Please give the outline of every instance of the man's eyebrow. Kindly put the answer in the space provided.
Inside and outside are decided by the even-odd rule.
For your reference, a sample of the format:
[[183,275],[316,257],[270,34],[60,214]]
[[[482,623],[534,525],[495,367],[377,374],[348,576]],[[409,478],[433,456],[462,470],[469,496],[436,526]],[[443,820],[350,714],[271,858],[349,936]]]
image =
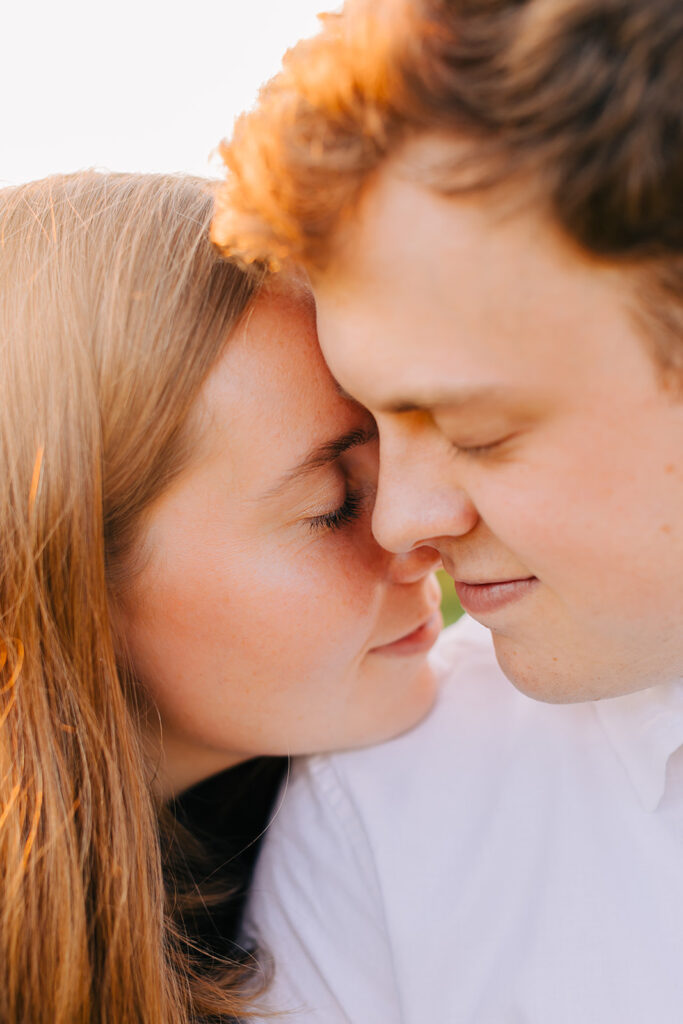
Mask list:
[[334,439],[321,443],[310,450],[298,464],[284,474],[271,489],[267,491],[264,497],[269,498],[278,494],[294,481],[305,476],[310,473],[333,463],[345,453],[355,447],[366,444],[377,439],[377,428],[374,424],[365,428],[355,428]]
[[[490,403],[495,404],[508,403],[513,396],[509,389],[494,385],[478,387],[461,387],[446,391],[440,391],[417,393],[409,399],[393,398],[389,397],[372,406],[374,412],[396,414],[412,412],[441,410],[447,408],[455,411],[464,410],[473,405]],[[341,385],[337,383],[337,389],[342,397],[356,401]]]

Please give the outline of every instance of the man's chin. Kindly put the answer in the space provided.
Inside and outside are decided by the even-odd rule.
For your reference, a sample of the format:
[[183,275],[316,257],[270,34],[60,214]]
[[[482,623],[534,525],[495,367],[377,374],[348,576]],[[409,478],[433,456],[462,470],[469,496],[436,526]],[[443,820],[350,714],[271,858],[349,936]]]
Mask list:
[[605,694],[595,691],[595,679],[587,680],[579,666],[570,666],[561,657],[546,649],[534,649],[505,636],[493,632],[493,639],[496,656],[501,669],[516,689],[532,699],[548,703],[567,704],[597,699]]

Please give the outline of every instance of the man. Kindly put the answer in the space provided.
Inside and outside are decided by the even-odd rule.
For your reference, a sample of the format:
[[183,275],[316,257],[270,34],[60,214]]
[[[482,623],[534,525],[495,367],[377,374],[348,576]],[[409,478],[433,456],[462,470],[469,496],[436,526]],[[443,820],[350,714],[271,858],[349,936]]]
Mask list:
[[[308,269],[316,295],[322,348],[339,385],[371,409],[380,429],[381,465],[373,527],[379,542],[398,552],[429,544],[438,550],[467,611],[490,629],[500,668],[523,694],[551,703],[606,701],[550,710],[504,690],[483,655],[485,642],[471,623],[443,646],[460,688],[422,729],[380,751],[339,757],[298,771],[288,815],[266,854],[261,878],[275,880],[285,905],[279,919],[257,895],[255,914],[276,950],[301,948],[280,973],[316,1020],[384,1021],[672,1021],[683,1018],[683,887],[678,879],[683,858],[683,516],[683,7],[675,0],[352,0],[342,15],[327,20],[319,37],[298,47],[224,152],[232,174],[214,225],[215,240],[247,260],[296,260]],[[332,778],[359,819],[346,829],[365,835],[363,885],[376,878],[372,897],[350,896],[334,912],[354,928],[350,905],[364,906],[372,921],[355,918],[357,931],[386,930],[380,983],[338,985],[338,948],[320,959],[312,952],[321,937],[290,895],[298,864],[314,872],[315,850],[342,850],[338,821],[320,797]],[[402,777],[402,805],[379,793],[365,806],[370,771],[381,779]],[[452,770],[439,815],[422,791]],[[418,912],[423,870],[438,898],[429,914]],[[387,1012],[350,1010],[354,988]],[[410,824],[406,833],[387,823],[400,808]],[[485,680],[483,697],[469,692],[477,673]],[[325,806],[312,830],[309,809]],[[405,952],[412,921],[414,960]]]

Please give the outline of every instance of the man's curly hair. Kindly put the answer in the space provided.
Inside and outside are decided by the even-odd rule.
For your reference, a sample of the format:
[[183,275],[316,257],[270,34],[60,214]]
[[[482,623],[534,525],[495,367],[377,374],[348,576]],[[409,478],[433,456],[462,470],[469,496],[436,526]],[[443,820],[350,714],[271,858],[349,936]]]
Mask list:
[[458,139],[457,159],[430,177],[429,186],[453,196],[523,179],[533,184],[533,199],[587,254],[635,269],[637,304],[661,363],[683,370],[683,9],[679,0],[350,0],[341,14],[325,16],[318,35],[297,45],[285,58],[282,71],[263,88],[256,108],[238,120],[232,140],[220,147],[229,173],[219,197],[212,231],[215,243],[245,263],[277,266],[290,259],[303,264],[313,276],[328,270],[339,236],[376,172],[410,140],[428,133]]

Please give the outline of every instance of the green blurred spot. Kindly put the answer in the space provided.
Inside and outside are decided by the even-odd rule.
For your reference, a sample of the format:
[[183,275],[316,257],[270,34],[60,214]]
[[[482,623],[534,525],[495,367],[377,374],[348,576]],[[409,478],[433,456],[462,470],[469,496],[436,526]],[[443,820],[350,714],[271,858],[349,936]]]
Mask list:
[[455,621],[463,614],[463,610],[461,606],[455,591],[452,578],[444,571],[440,569],[438,576],[442,592],[442,602],[441,606],[444,619],[444,624],[448,625]]

